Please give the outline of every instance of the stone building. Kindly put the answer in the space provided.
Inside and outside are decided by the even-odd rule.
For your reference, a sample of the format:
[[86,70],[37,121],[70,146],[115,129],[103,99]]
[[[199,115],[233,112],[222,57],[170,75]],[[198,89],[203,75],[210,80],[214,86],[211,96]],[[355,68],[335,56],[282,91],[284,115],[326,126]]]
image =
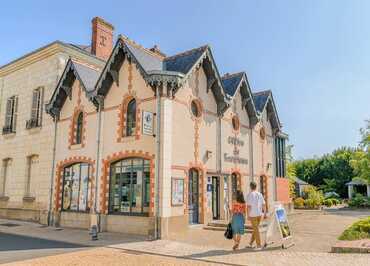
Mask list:
[[245,72],[220,76],[209,46],[204,46],[168,57],[156,47],[148,49],[120,35],[103,69],[86,65],[73,59],[69,60],[47,107],[47,112],[56,120],[56,139],[53,205],[54,223],[62,226],[85,228],[97,223],[102,231],[124,232],[147,235],[158,234],[163,237],[181,230],[186,230],[189,224],[206,224],[211,221],[227,219],[227,208],[238,189],[247,194],[249,181],[254,180],[265,197],[269,210],[276,201],[289,204],[289,188],[285,173],[284,149],[286,136],[283,132],[271,91],[252,92]]
[[92,46],[77,45],[56,41],[36,50],[0,67],[0,179],[0,217],[37,221],[46,224],[48,215],[53,162],[54,124],[52,118],[45,113],[44,105],[50,98],[62,74],[67,62],[71,58],[77,62],[81,62],[92,67],[100,68],[104,66],[107,55],[107,49],[110,53],[112,48],[108,41],[105,47],[99,46],[100,31],[105,28],[106,35],[113,37],[113,27],[96,18],[93,22]]
[[55,42],[0,68],[0,124],[4,131],[0,138],[0,158],[2,162],[0,180],[0,217],[33,220],[52,224],[66,227],[89,228],[96,223],[102,231],[123,232],[165,237],[179,230],[186,230],[189,224],[206,224],[214,220],[225,220],[228,215],[227,209],[237,190],[249,192],[248,184],[252,179],[257,182],[270,210],[275,202],[290,204],[288,181],[285,177],[285,138],[271,91],[252,92],[245,72],[220,75],[209,45],[167,57],[157,46],[146,49],[124,36],[119,36],[113,47],[113,26],[98,17],[93,22],[91,46],[84,46]]

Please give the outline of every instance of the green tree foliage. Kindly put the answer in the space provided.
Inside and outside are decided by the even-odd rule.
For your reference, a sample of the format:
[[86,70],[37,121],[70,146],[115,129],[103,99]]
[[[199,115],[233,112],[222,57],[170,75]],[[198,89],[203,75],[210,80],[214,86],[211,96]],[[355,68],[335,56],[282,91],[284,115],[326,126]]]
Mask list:
[[361,137],[361,139],[358,150],[353,153],[352,159],[350,163],[354,170],[355,177],[358,179],[364,180],[366,182],[370,184],[370,120],[366,120],[367,124],[365,128],[360,129]]
[[345,197],[347,194],[347,190],[345,183],[351,181],[354,176],[354,172],[350,162],[354,153],[354,149],[344,147],[334,151],[332,154],[327,154],[319,158],[309,159],[297,161],[293,163],[297,177],[315,186],[322,188],[325,192],[334,191],[338,193],[341,197]]

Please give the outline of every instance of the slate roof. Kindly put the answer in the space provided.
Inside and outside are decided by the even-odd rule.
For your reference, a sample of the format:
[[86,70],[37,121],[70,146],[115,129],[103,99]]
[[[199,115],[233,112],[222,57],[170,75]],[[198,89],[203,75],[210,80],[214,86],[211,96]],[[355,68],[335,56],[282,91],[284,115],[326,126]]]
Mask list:
[[74,80],[77,79],[80,81],[81,85],[87,96],[91,92],[95,89],[95,85],[101,73],[101,70],[95,69],[77,62],[73,62],[70,58],[67,63],[63,73],[58,83],[48,104],[46,104],[46,112],[52,115],[52,116],[56,115],[55,110],[61,108],[67,97],[71,92]]
[[72,62],[73,66],[74,66],[77,73],[86,90],[89,92],[93,91],[95,89],[95,85],[100,75],[101,71],[101,70],[94,69],[85,65],[76,62]]
[[163,63],[161,59],[157,56],[154,55],[150,53],[146,50],[142,48],[135,47],[135,46],[127,42],[126,44],[128,48],[137,61],[139,61],[141,65],[147,73],[151,72],[152,71],[159,71],[163,70]]
[[295,182],[300,185],[310,185],[308,183],[302,180],[297,177],[295,177]]
[[244,72],[238,72],[240,73],[230,74],[232,75],[227,74],[222,77],[222,81],[224,89],[226,94],[232,97],[234,96],[236,91],[238,88],[238,86],[243,78]]
[[164,60],[163,65],[163,70],[168,71],[181,72],[179,73],[187,74],[193,66],[199,59],[208,48],[208,46],[206,45],[204,46],[187,51],[170,57],[166,57]]
[[257,92],[258,93],[253,93],[253,99],[256,109],[258,112],[262,112],[264,108],[271,93],[270,89],[265,91]]

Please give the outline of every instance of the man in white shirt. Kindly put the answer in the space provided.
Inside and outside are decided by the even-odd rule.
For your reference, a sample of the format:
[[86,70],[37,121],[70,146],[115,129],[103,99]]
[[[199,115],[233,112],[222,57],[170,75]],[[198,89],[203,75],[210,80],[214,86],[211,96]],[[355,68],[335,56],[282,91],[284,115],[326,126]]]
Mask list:
[[250,242],[250,247],[252,247],[254,241],[256,241],[257,245],[257,250],[261,250],[262,249],[259,229],[259,225],[262,219],[262,217],[266,218],[266,206],[265,201],[262,194],[256,190],[257,187],[256,182],[252,181],[250,185],[251,192],[247,195],[247,215],[249,222],[250,220],[252,225],[253,231],[252,236]]

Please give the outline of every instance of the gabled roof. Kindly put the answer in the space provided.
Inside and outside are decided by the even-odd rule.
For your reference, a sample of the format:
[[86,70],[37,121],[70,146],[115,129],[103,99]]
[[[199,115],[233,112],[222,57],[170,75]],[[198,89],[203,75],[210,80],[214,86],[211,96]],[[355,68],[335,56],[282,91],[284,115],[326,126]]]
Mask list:
[[164,67],[163,65],[164,70],[171,71],[179,72],[185,74],[187,74],[197,62],[205,52],[208,48],[207,44],[206,46],[204,46],[187,51],[164,59]]
[[[249,117],[251,124],[254,124],[258,122],[258,114],[254,105],[253,97],[246,73],[244,72],[238,72],[240,73],[228,74],[224,75],[222,78],[223,87],[225,91],[227,99],[230,101],[238,94],[236,93],[240,92],[242,99],[243,106],[245,107]],[[227,107],[231,107],[229,103]],[[224,111],[228,110],[226,108]]]
[[226,105],[224,91],[219,73],[208,45],[188,51],[183,53],[168,57],[161,56],[149,50],[142,47],[122,36],[120,36],[97,82],[93,96],[106,95],[108,92],[113,82],[119,83],[118,73],[125,59],[130,60],[134,62],[147,84],[152,85],[159,83],[165,85],[168,94],[174,95],[177,91],[184,83],[195,68],[202,65],[207,76],[207,93],[210,89],[215,97],[218,104],[219,112]]
[[262,114],[266,108],[267,111],[267,116],[271,123],[273,128],[276,130],[280,130],[281,129],[281,125],[276,108],[271,90],[264,90],[266,91],[262,91],[254,93],[253,92],[253,96],[254,104],[258,113]]
[[101,71],[71,60],[70,58],[67,63],[63,73],[52,96],[50,102],[46,106],[46,111],[53,116],[55,116],[58,114],[66,99],[72,92],[72,87],[75,80],[78,79],[82,87],[85,92],[87,97],[89,97],[89,94],[95,89],[95,85],[97,80],[100,75]]

